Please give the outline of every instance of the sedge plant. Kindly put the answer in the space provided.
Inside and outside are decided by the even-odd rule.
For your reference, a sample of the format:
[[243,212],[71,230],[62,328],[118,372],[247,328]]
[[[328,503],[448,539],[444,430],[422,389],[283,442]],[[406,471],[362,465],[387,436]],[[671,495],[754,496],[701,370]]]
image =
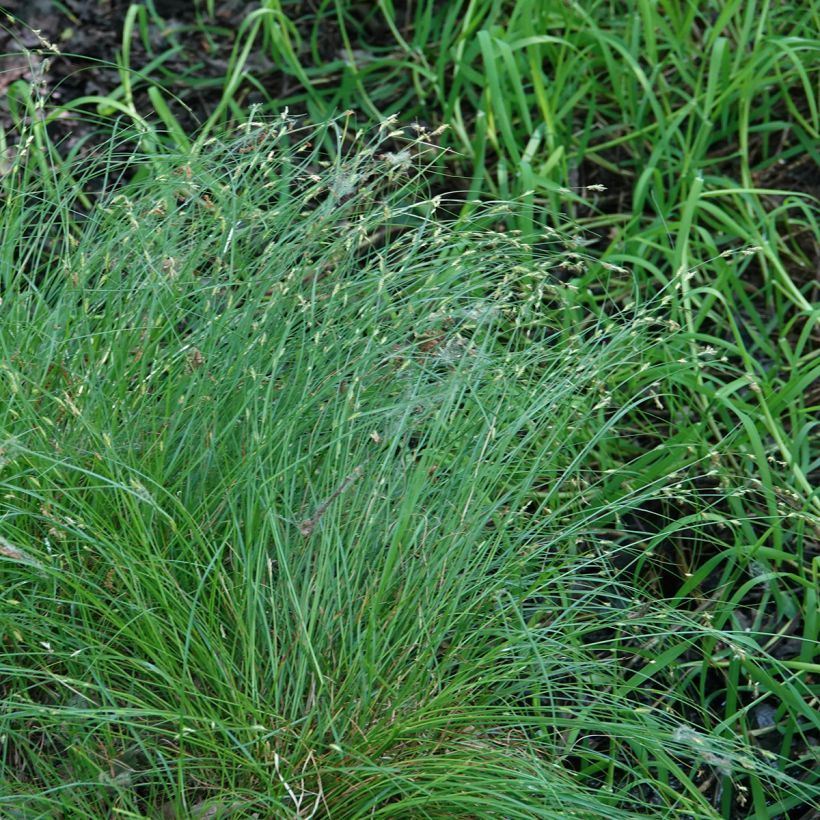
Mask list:
[[[770,652],[771,623],[739,623],[733,597],[750,583],[775,595],[780,582],[811,603],[812,579],[795,550],[816,522],[799,504],[792,517],[766,507],[766,489],[736,467],[732,437],[714,441],[708,419],[693,412],[712,355],[667,314],[684,285],[679,279],[651,300],[635,284],[630,305],[617,298],[630,274],[579,252],[578,235],[550,228],[534,241],[504,227],[520,202],[486,203],[464,218],[441,219],[450,202],[424,189],[430,139],[392,124],[356,132],[344,116],[316,129],[287,116],[251,120],[237,134],[204,139],[198,153],[156,149],[143,158],[112,143],[99,160],[44,181],[36,162],[22,150],[4,178],[0,218],[0,578],[0,812],[7,817],[637,817],[717,817],[761,809],[776,815],[819,806],[811,740],[817,731],[814,642],[808,626],[789,659]],[[693,568],[679,565],[681,554],[700,557]],[[582,273],[595,287],[572,284]]]

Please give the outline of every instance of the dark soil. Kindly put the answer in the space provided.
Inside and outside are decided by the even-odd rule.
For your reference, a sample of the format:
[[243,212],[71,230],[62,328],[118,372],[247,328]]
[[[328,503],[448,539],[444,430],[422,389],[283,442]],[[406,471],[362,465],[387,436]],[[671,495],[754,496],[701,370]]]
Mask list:
[[[66,0],[59,4],[46,0],[7,0],[1,8],[17,19],[7,21],[0,33],[0,126],[13,133],[15,124],[7,92],[18,79],[36,85],[45,103],[61,104],[87,96],[106,96],[121,84],[116,64],[122,48],[123,26],[130,0]],[[219,101],[229,58],[240,22],[255,2],[219,2],[212,26],[218,26],[219,35],[206,42],[196,29],[201,16],[196,4],[187,0],[155,0],[153,5],[158,17],[149,22],[148,48],[139,35],[132,37],[129,67],[137,71],[152,60],[177,48],[151,76],[163,84],[167,101],[183,126],[193,134]],[[95,123],[98,118],[94,103],[88,105],[76,116],[66,116],[49,127],[52,140],[60,142],[64,153],[83,143],[88,151],[111,132]],[[154,109],[138,82],[135,103],[140,114],[150,116]],[[250,69],[257,75],[265,76],[273,68],[260,58],[251,58]],[[240,104],[253,102],[249,89],[240,89],[237,95]],[[61,52],[55,55],[46,45],[53,44]]]

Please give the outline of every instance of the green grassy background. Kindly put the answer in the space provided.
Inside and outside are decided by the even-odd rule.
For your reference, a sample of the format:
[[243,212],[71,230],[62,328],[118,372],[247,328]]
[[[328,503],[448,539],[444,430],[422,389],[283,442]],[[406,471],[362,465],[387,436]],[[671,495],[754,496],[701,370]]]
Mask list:
[[[10,816],[595,817],[808,817],[817,807],[818,468],[817,149],[817,4],[464,2],[419,3],[261,3],[233,28],[219,23],[219,4],[199,3],[188,27],[163,19],[160,4],[133,5],[124,17],[117,88],[55,105],[23,79],[9,87],[12,152],[2,179],[0,340],[5,403],[0,417],[2,690],[0,807]],[[68,115],[112,135],[93,159],[51,136]],[[193,41],[227,57],[221,77],[197,61]],[[188,111],[203,87],[214,97],[194,132]]]

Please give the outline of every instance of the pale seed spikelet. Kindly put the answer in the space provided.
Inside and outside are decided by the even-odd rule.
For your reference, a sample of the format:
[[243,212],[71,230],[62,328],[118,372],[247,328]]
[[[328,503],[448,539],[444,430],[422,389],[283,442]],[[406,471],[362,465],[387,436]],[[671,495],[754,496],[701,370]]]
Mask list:
[[0,559],[4,559],[34,567],[39,569],[43,569],[43,565],[37,560],[18,547],[1,536],[0,537]]

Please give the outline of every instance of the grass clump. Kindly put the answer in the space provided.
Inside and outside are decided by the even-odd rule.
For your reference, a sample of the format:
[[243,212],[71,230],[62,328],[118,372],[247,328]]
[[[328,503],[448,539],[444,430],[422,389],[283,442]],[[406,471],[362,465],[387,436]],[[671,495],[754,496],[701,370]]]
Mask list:
[[[530,0],[422,0],[414,3],[268,0],[244,11],[204,0],[183,8],[136,2],[106,33],[105,60],[74,63],[80,56],[56,53],[89,44],[80,19],[69,16],[46,37],[29,35],[31,71],[9,84],[8,116],[69,136],[64,151],[54,151],[33,129],[39,156],[59,165],[61,153],[82,155],[94,139],[87,123],[92,116],[104,131],[113,114],[132,123],[142,150],[150,153],[167,141],[187,151],[227,124],[245,123],[253,100],[275,115],[287,105],[318,123],[347,108],[372,121],[396,114],[403,125],[420,124],[444,149],[434,162],[436,192],[464,189],[457,207],[469,212],[477,199],[515,199],[519,205],[505,219],[530,241],[568,217],[585,229],[584,240],[605,262],[634,272],[611,283],[610,295],[626,302],[636,284],[647,298],[662,288],[671,297],[665,314],[729,367],[710,366],[699,376],[697,412],[708,417],[715,442],[739,426],[752,431],[736,442],[748,463],[735,459],[733,470],[761,480],[770,512],[783,503],[782,489],[799,497],[788,502],[820,511],[816,490],[817,310],[816,146],[820,135],[817,94],[817,10],[813,4],[728,2],[691,4],[628,2],[549,3]],[[575,285],[594,290],[598,272],[580,270]],[[69,98],[65,89],[81,76],[94,77]]]
[[[407,163],[387,154],[388,129],[353,135],[342,118],[316,131],[284,118],[249,124],[236,139],[205,142],[199,154],[156,152],[142,161],[110,151],[101,166],[110,177],[128,166],[130,182],[84,207],[77,197],[99,168],[50,181],[59,196],[37,197],[38,177],[22,153],[4,180],[0,322],[4,403],[0,415],[0,629],[3,645],[0,722],[1,805],[4,816],[59,816],[540,817],[725,816],[734,807],[782,813],[818,803],[810,742],[819,722],[812,704],[813,637],[796,635],[800,658],[784,660],[768,651],[768,622],[739,623],[731,596],[750,582],[774,591],[781,576],[809,600],[806,562],[790,549],[813,523],[807,512],[783,519],[758,502],[760,490],[734,469],[732,441],[709,441],[708,421],[684,410],[695,402],[703,360],[664,312],[665,292],[652,301],[614,299],[629,277],[580,254],[577,237],[551,229],[534,243],[502,228],[511,204],[490,204],[453,223],[436,219],[449,202],[425,195],[423,138],[405,144]],[[770,712],[772,744],[747,729]],[[580,290],[568,280],[581,266],[597,285]],[[776,529],[782,551],[764,544]]]

